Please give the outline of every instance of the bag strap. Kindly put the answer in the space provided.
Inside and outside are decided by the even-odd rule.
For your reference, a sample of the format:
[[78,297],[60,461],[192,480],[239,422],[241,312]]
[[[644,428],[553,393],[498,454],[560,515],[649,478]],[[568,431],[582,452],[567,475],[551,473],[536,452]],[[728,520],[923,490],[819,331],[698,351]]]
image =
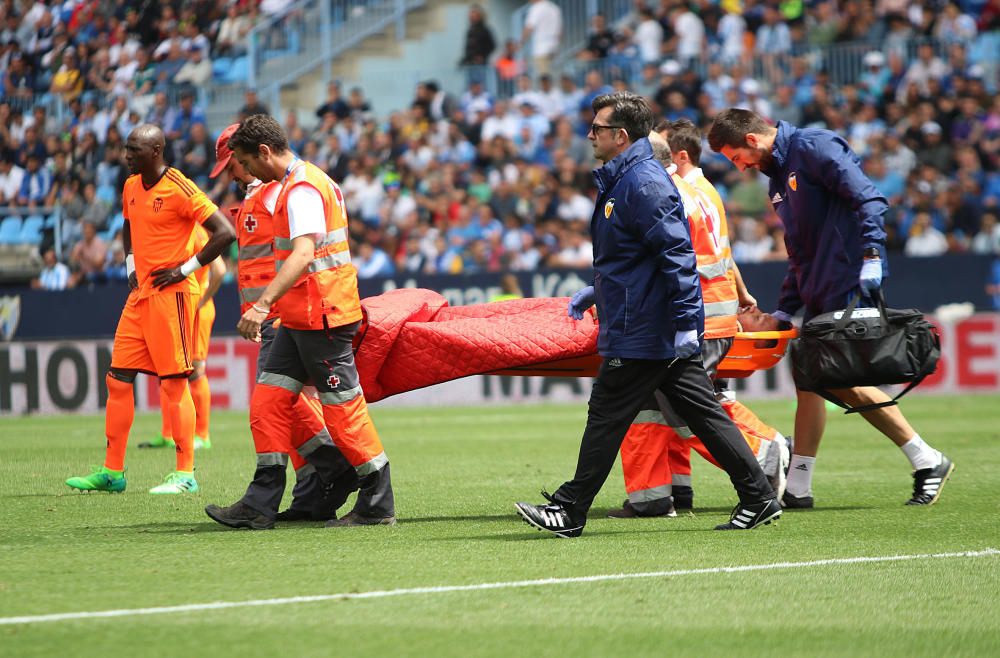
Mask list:
[[885,402],[853,407],[844,402],[831,392],[827,390],[817,390],[813,392],[834,404],[845,410],[845,414],[858,413],[870,411],[885,407],[898,405],[898,400],[922,382],[929,372],[908,383],[906,387],[892,399]]
[[[860,286],[852,295],[847,307],[843,312],[841,319],[836,323],[836,330],[843,330],[851,319],[856,308],[862,297],[862,292]],[[876,303],[876,307],[879,311],[883,324],[888,327],[888,320],[884,298],[881,287],[872,294],[872,300]]]

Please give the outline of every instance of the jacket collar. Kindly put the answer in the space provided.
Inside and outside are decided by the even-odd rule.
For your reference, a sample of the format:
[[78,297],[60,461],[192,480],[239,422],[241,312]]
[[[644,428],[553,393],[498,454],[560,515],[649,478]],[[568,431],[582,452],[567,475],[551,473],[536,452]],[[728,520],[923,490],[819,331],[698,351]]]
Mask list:
[[639,162],[652,158],[652,149],[648,138],[644,137],[635,142],[619,155],[599,168],[593,170],[594,178],[600,192],[603,193],[614,186],[617,181],[622,178],[627,171]]
[[765,175],[772,175],[785,167],[789,147],[792,136],[797,130],[794,126],[784,121],[779,121],[776,126],[777,130],[771,153],[774,160],[774,168],[770,171],[764,171]]

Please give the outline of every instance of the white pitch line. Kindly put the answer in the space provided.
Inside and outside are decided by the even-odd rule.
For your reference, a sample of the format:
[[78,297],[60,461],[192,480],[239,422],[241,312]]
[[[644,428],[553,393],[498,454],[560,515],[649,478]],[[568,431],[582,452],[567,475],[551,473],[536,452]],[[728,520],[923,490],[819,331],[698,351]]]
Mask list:
[[711,574],[721,574],[843,565],[957,558],[971,558],[1000,556],[1000,550],[988,548],[978,551],[824,559],[804,562],[792,562],[651,572],[611,574],[575,577],[485,583],[466,585],[419,587],[401,589],[237,601],[226,601],[158,607],[76,612],[14,617],[0,617],[0,625],[10,625],[163,614],[250,607],[273,606],[331,601],[385,598],[412,595],[522,588],[556,585]]

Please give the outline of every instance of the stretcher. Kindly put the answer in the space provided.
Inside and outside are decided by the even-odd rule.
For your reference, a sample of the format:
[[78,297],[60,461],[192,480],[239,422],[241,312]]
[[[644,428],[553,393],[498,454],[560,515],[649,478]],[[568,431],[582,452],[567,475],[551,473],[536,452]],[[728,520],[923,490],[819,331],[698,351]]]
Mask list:
[[[366,399],[371,402],[404,392],[473,375],[586,377],[596,375],[602,359],[597,353],[598,321],[592,309],[579,322],[566,316],[567,298],[530,298],[451,308],[441,294],[425,289],[399,289],[362,300],[364,319],[355,342],[355,360]],[[782,357],[795,330],[740,334],[722,365],[726,377],[745,377],[757,370],[773,367]]]

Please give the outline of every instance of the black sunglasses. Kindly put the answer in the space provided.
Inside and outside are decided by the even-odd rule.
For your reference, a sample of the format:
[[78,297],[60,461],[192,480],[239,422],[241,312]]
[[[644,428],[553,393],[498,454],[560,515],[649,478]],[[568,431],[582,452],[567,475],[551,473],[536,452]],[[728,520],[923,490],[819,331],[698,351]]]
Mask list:
[[596,135],[600,129],[621,129],[624,127],[620,125],[601,125],[596,123],[592,123],[590,127],[591,132],[592,132]]

